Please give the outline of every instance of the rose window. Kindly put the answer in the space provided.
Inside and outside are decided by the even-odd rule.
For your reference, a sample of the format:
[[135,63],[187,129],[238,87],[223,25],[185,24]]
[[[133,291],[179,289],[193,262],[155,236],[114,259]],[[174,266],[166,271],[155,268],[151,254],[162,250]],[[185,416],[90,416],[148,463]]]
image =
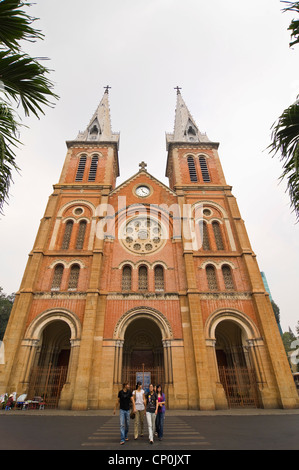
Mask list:
[[159,222],[153,219],[146,217],[139,217],[131,220],[127,223],[123,231],[122,238],[124,245],[131,251],[135,253],[151,253],[161,247],[163,243],[163,235],[162,228]]

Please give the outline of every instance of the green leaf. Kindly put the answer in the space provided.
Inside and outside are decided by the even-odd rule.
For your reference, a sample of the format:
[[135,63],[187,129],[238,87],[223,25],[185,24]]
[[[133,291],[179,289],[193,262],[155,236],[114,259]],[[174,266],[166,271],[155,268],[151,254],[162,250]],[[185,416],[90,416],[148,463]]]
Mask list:
[[13,170],[19,170],[19,169],[16,163],[14,150],[18,145],[20,143],[17,137],[17,133],[18,127],[14,113],[5,102],[0,102],[0,214],[2,211],[4,202],[7,200],[12,179]]
[[0,43],[10,49],[15,50],[19,49],[19,41],[23,40],[34,41],[37,39],[43,39],[43,34],[38,30],[33,28],[31,24],[37,19],[30,16],[20,9],[25,6],[29,7],[33,4],[16,0],[0,0]]
[[[299,20],[294,19],[290,24],[289,28],[287,29],[291,31],[291,38],[295,39],[289,43],[290,47],[295,46],[293,45],[299,44]],[[299,13],[299,2],[282,1],[282,3],[285,3],[289,5],[289,6],[283,9],[283,12],[292,11],[298,13]]]
[[44,37],[40,31],[33,28],[32,23],[37,20],[21,10],[22,7],[29,7],[33,4],[16,0],[0,0],[0,110],[0,213],[3,208],[3,204],[7,201],[12,180],[13,171],[18,170],[15,158],[15,149],[20,143],[18,137],[18,129],[20,125],[17,121],[15,113],[12,108],[13,103],[22,108],[26,117],[32,114],[37,117],[44,113],[43,106],[53,106],[51,100],[59,98],[53,91],[53,85],[48,76],[51,71],[40,63],[41,59],[33,58],[22,52],[19,44],[21,40],[35,41]]
[[282,180],[286,180],[291,202],[291,206],[294,210],[299,222],[299,100],[298,100],[283,112],[276,123],[272,127],[272,142],[269,147],[274,156],[275,155],[279,154],[282,162],[283,160],[283,172],[280,178]]
[[11,97],[18,103],[22,104],[26,116],[32,113],[38,117],[39,113],[44,113],[42,105],[52,106],[48,98],[58,98],[51,89],[53,85],[46,75],[50,73],[49,69],[41,65],[37,60],[32,58],[26,54],[15,53],[11,53],[7,51],[0,51],[0,74],[4,87],[4,93],[7,97]]

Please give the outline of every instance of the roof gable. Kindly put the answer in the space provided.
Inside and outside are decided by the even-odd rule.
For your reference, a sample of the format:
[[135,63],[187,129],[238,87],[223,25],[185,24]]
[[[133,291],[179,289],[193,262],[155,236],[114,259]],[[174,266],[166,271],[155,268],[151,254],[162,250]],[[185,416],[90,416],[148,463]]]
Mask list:
[[157,185],[163,189],[169,194],[174,195],[172,196],[177,196],[177,194],[167,186],[155,177],[149,173],[147,171],[145,168],[141,168],[138,172],[129,178],[118,186],[112,191],[111,190],[110,196],[115,194],[119,192],[123,189],[128,186],[132,183],[136,184],[138,183],[138,179],[140,179],[140,184],[144,183],[145,185],[148,180],[148,184],[153,183]]

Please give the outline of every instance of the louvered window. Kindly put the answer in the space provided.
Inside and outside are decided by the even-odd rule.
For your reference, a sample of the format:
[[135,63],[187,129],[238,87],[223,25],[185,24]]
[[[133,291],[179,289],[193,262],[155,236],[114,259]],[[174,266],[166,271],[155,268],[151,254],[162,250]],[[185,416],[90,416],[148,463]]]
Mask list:
[[202,246],[203,250],[207,251],[210,250],[210,245],[209,241],[208,228],[206,223],[204,222],[203,221],[202,232]]
[[75,181],[81,181],[83,180],[84,172],[86,164],[87,157],[86,156],[82,156],[80,159],[78,167]]
[[197,175],[196,171],[195,164],[194,160],[192,156],[188,156],[187,159],[189,169],[190,181],[193,182],[197,182]]
[[70,290],[74,290],[77,289],[78,285],[80,270],[80,266],[76,264],[74,265],[72,265],[70,273],[68,289]]
[[210,176],[206,160],[206,158],[202,156],[200,156],[199,159],[202,175],[203,181],[206,182],[210,182]]
[[234,286],[232,274],[231,268],[227,265],[224,265],[222,268],[222,272],[224,280],[225,288],[227,290],[234,290]]
[[91,181],[95,181],[96,175],[98,164],[98,156],[93,156],[92,158],[91,165],[90,169],[89,176],[88,180]]
[[76,243],[76,249],[83,249],[85,235],[86,231],[87,223],[86,221],[81,221],[79,225],[79,226]]
[[214,291],[218,289],[218,287],[216,273],[215,267],[211,265],[208,265],[206,268],[206,273],[208,284],[208,289]]
[[67,221],[65,225],[65,229],[64,236],[62,244],[62,249],[68,249],[70,243],[73,226],[73,221]]
[[220,226],[218,222],[213,222],[212,225],[214,233],[216,245],[218,250],[223,250],[224,248],[222,237],[221,230]]
[[54,271],[53,281],[52,279],[52,285],[51,289],[54,290],[59,290],[61,285],[62,278],[64,269],[64,266],[61,264],[57,264]]
[[164,291],[164,271],[162,266],[156,266],[154,271],[155,281],[155,290],[158,291]]
[[130,291],[132,287],[132,270],[131,266],[124,266],[122,273],[122,290],[125,291]]
[[139,269],[139,277],[138,281],[139,285],[138,286],[140,291],[147,291],[148,289],[148,276],[147,267],[143,266],[142,265]]

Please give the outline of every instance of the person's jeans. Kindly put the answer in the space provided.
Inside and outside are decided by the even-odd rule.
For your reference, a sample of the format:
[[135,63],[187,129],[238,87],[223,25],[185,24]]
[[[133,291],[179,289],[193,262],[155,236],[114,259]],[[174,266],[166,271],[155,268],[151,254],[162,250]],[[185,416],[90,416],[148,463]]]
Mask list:
[[149,440],[152,441],[153,441],[153,435],[155,427],[156,413],[146,412],[147,424],[148,424]]
[[119,412],[120,420],[120,426],[121,442],[124,442],[126,438],[127,440],[128,435],[130,418],[130,410],[124,410],[120,409],[120,414]]
[[161,439],[163,438],[163,431],[164,421],[165,413],[161,412],[158,412],[157,415],[156,422],[156,426],[158,433],[158,438]]

